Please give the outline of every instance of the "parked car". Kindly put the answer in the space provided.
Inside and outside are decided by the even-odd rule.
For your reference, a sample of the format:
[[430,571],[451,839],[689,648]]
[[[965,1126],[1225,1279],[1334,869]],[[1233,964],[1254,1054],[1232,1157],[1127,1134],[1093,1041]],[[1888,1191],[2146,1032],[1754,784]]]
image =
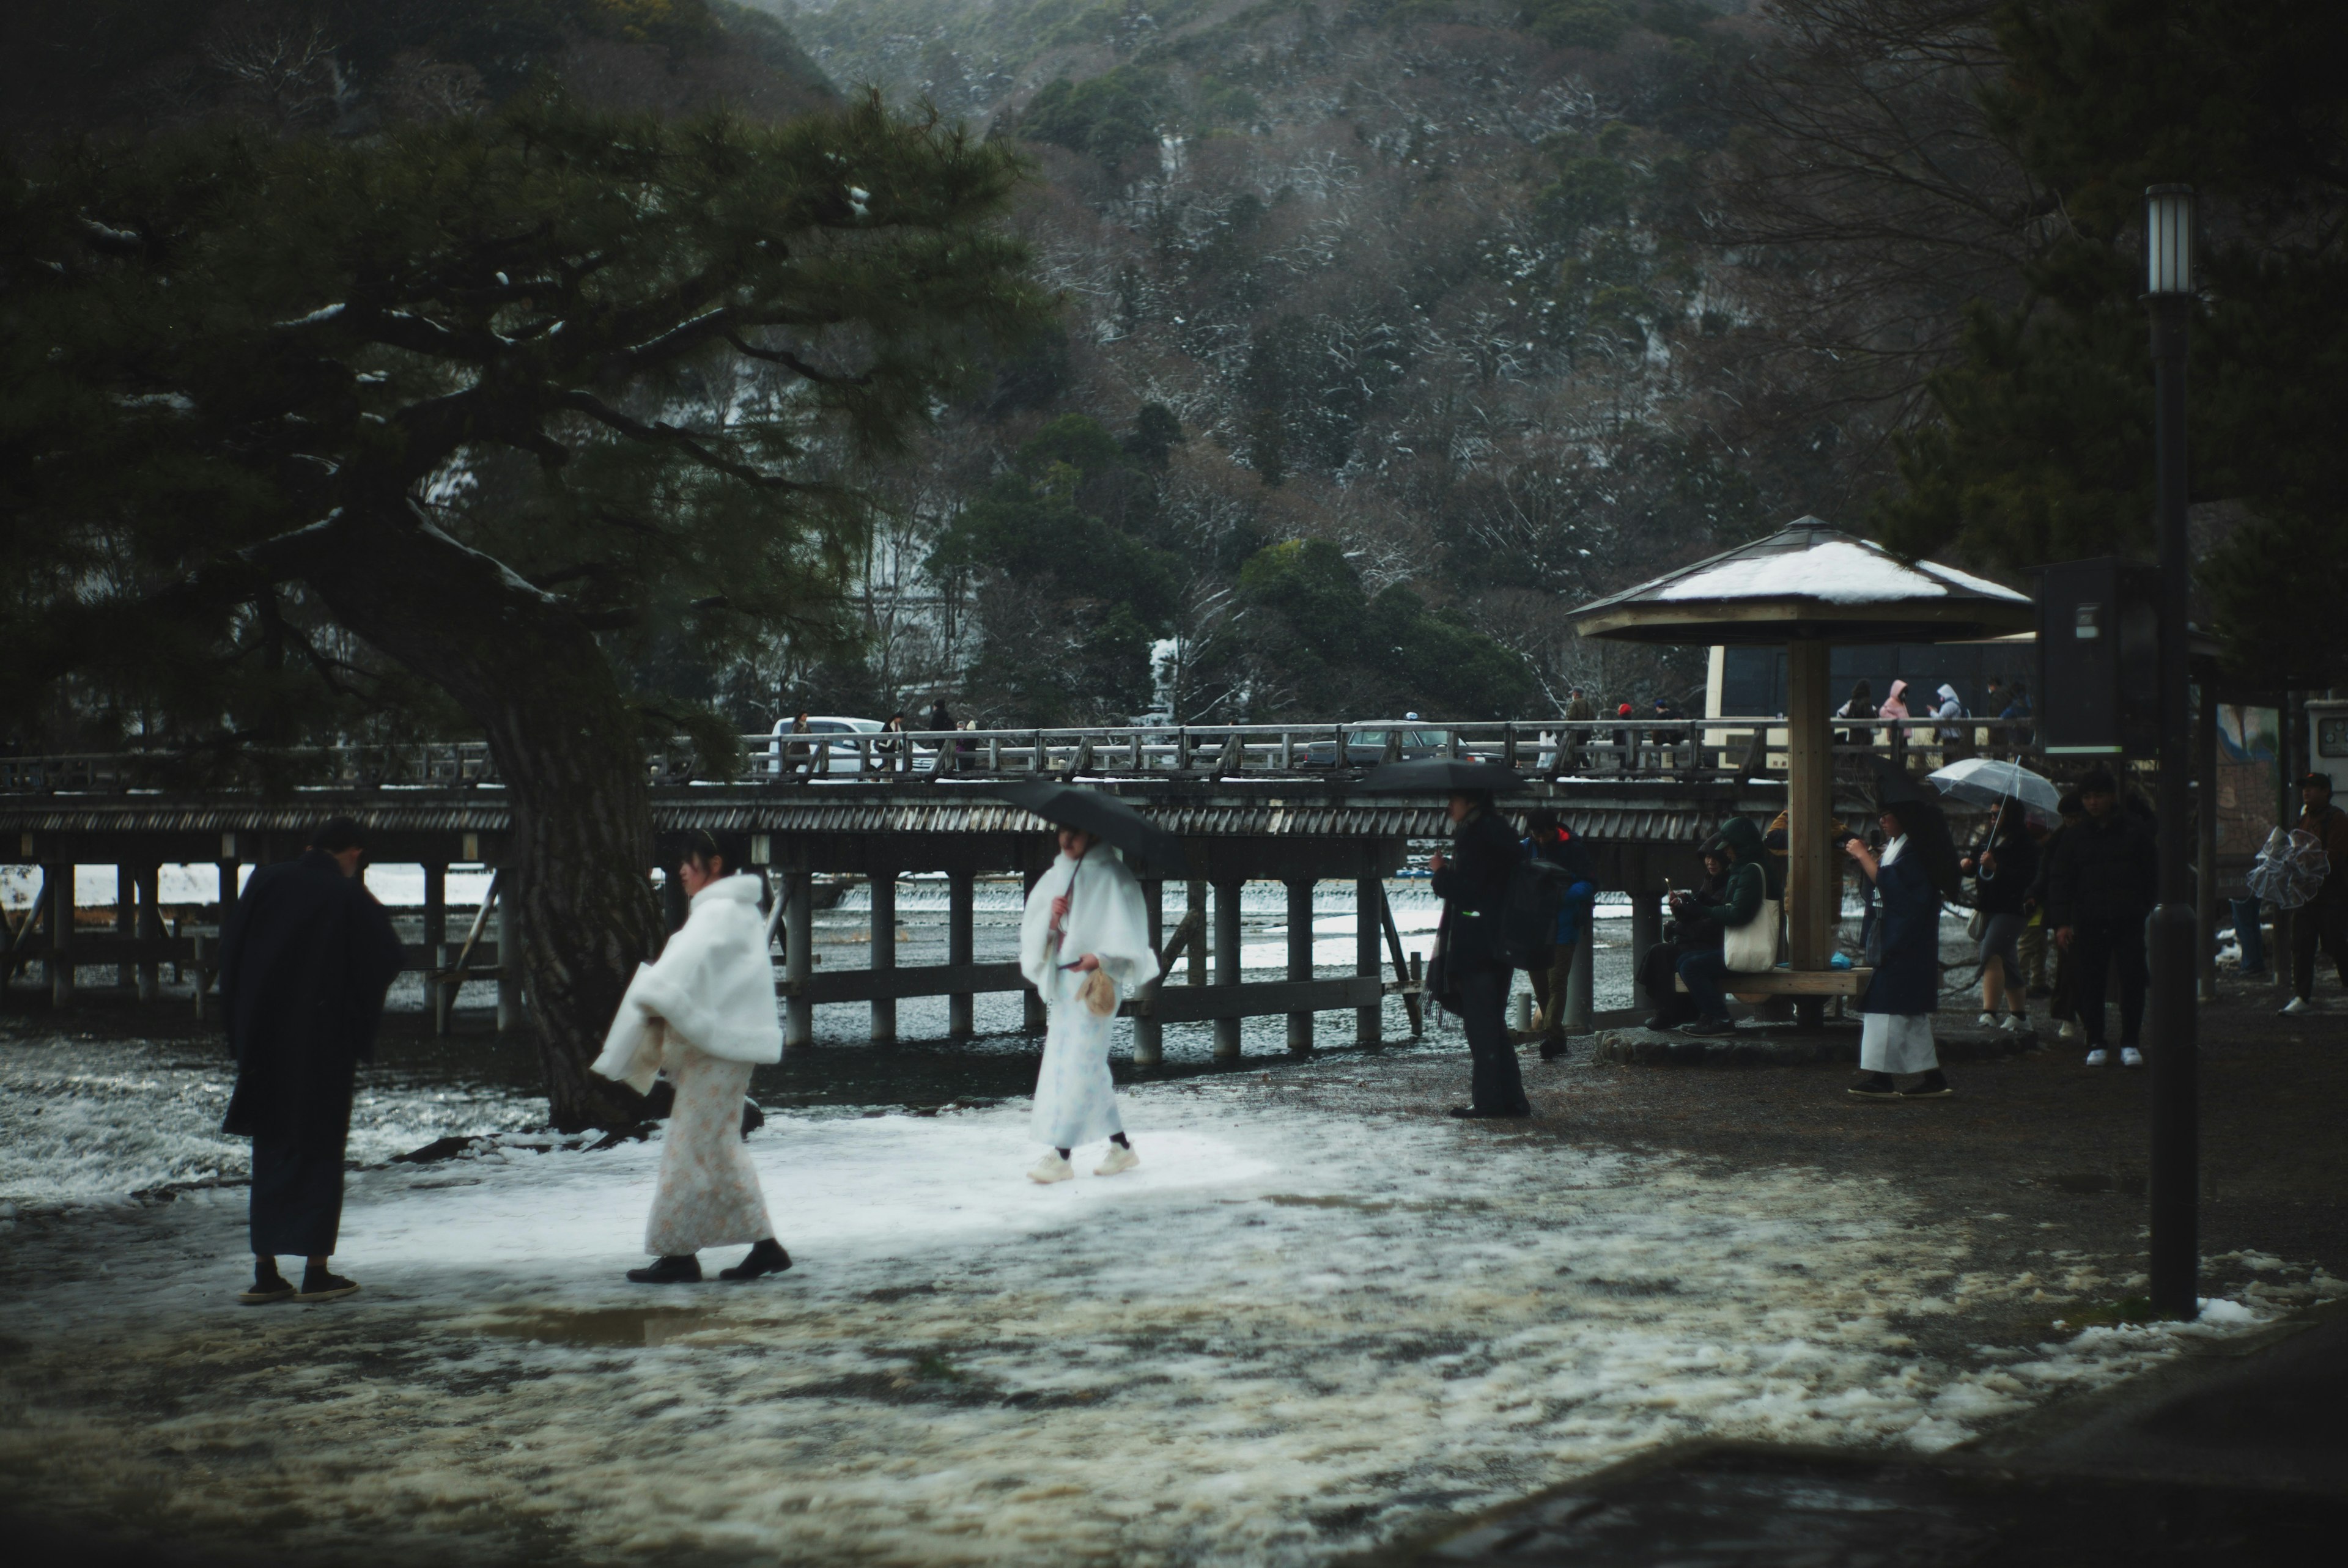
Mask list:
[[1339,763],[1335,740],[1313,742],[1307,749],[1303,766],[1319,768],[1367,768],[1389,760],[1413,760],[1444,755],[1447,735],[1446,731],[1406,728],[1397,723],[1392,726],[1347,730],[1344,762]]
[[[767,774],[778,777],[786,772],[786,748],[804,749],[800,755],[812,761],[815,776],[853,775],[864,770],[865,744],[854,740],[814,738],[879,733],[884,727],[881,721],[850,717],[809,715],[806,739],[792,734],[793,717],[778,721],[768,748]],[[793,756],[789,771],[802,771],[808,763]]]

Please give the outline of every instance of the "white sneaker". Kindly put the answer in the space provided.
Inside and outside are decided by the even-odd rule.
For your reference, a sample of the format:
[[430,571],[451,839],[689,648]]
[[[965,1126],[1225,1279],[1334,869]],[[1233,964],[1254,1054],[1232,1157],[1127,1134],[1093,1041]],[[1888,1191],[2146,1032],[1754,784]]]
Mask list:
[[[2102,1047],[2098,1047],[2090,1050],[2085,1056],[2085,1064],[2090,1067],[2101,1068],[2107,1065],[2109,1058],[2107,1050]],[[1039,1176],[1038,1180],[1046,1179]]]
[[1110,1176],[1134,1169],[1139,1163],[1138,1155],[1129,1146],[1112,1143],[1105,1159],[1094,1171],[1097,1176]]
[[1070,1162],[1056,1152],[1047,1154],[1028,1174],[1030,1180],[1039,1184],[1048,1184],[1073,1179],[1076,1173]]
[[2030,1028],[2028,1018],[2026,1014],[2011,1012],[2005,1015],[1999,1027],[2006,1033],[2028,1032]]
[[2131,1069],[2141,1068],[2144,1064],[2144,1058],[2139,1049],[2132,1047],[2122,1047],[2121,1058],[2123,1066]]
[[1993,1029],[1997,1027],[1997,1016],[1988,1011],[1984,1011],[1980,1014],[1978,1020],[1978,1027],[1984,1029]]
[[2066,1041],[2075,1041],[2082,1037],[2076,1020],[2065,1020],[2061,1023],[2058,1032],[2058,1039]]
[[2295,997],[2278,1010],[2284,1015],[2298,1015],[2309,1013],[2318,1010],[2309,999]]

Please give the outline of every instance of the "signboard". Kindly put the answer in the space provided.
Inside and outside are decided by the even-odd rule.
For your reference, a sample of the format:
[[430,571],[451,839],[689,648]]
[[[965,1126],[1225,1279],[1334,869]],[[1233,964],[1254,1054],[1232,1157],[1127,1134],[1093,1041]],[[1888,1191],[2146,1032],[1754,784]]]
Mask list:
[[2219,896],[2238,896],[2246,891],[2241,877],[2276,823],[2280,727],[2277,709],[2220,703],[2217,709],[2218,731],[2216,846]]

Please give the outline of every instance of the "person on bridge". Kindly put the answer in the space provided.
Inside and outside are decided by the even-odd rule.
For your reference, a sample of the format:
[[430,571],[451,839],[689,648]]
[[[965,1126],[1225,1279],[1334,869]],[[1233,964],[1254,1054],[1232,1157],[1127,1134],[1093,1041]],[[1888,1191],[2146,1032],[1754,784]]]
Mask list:
[[1041,1185],[1074,1178],[1070,1154],[1079,1146],[1106,1137],[1110,1146],[1094,1174],[1108,1177],[1135,1168],[1139,1161],[1123,1127],[1108,1062],[1110,1040],[1120,1000],[1159,975],[1141,887],[1116,848],[1086,832],[1063,825],[1058,830],[1059,856],[1030,893],[1023,916],[1020,953],[1021,971],[1047,1004],[1047,1032],[1031,1118],[1031,1132],[1049,1148],[1029,1178]]
[[[1942,815],[1904,776],[1887,767],[1877,805],[1885,842],[1879,856],[1856,837],[1845,841],[1845,850],[1871,885],[1870,898],[1879,910],[1869,944],[1873,973],[1859,1004],[1862,1020],[1860,1076],[1848,1091],[1877,1102],[1946,1097],[1952,1091],[1940,1065],[1931,1025],[1940,990],[1939,926],[1943,899],[1955,897],[1961,884],[1957,857]],[[1902,1090],[1898,1076],[1921,1074],[1921,1081]]]
[[[371,1058],[387,988],[405,960],[387,913],[357,877],[364,841],[356,822],[338,815],[321,825],[299,859],[261,868],[251,877],[222,934],[220,980],[226,1026],[239,1067],[223,1131],[253,1141],[250,1235],[256,1276],[239,1300],[250,1305],[346,1296],[360,1287],[327,1267],[338,1238],[346,1144],[356,1064]],[[275,1260],[279,1255],[304,1256],[306,1268],[299,1290],[282,1276]]]
[[729,876],[714,835],[699,830],[688,835],[676,872],[691,901],[685,924],[669,938],[655,963],[641,966],[627,989],[592,1071],[645,1093],[660,1072],[675,1089],[644,1245],[656,1262],[627,1272],[629,1280],[648,1284],[697,1283],[703,1278],[697,1253],[703,1246],[751,1244],[741,1264],[720,1270],[720,1278],[745,1282],[793,1266],[773,1232],[756,1169],[742,1143],[744,1105],[754,1065],[780,1061],[782,1044],[766,922],[757,909],[761,884],[752,876]]
[[1470,1104],[1452,1109],[1451,1115],[1467,1118],[1519,1118],[1532,1115],[1505,1020],[1506,998],[1514,975],[1504,951],[1502,924],[1511,871],[1522,856],[1517,835],[1497,810],[1491,794],[1480,791],[1452,794],[1447,814],[1454,825],[1451,857],[1438,852],[1430,858],[1431,890],[1445,902],[1436,948],[1442,971],[1435,999],[1461,1018],[1473,1063]]

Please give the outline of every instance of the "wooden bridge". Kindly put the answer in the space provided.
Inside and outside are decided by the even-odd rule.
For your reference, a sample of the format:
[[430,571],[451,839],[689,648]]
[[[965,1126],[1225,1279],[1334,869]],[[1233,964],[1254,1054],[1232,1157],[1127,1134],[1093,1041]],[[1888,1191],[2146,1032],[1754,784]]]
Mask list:
[[[743,755],[713,766],[680,743],[646,759],[659,831],[705,830],[769,884],[790,1043],[808,1041],[817,1004],[866,1005],[875,1041],[894,1040],[899,999],[947,996],[950,1036],[971,1034],[974,995],[1024,989],[1015,964],[973,961],[974,881],[983,875],[1019,872],[1031,888],[1054,852],[1039,819],[993,796],[991,784],[1039,773],[1076,778],[1128,799],[1184,840],[1191,868],[1185,919],[1166,932],[1160,882],[1143,883],[1168,975],[1132,1003],[1138,1063],[1156,1062],[1166,1022],[1212,1020],[1218,1056],[1236,1057],[1243,1017],[1286,1014],[1291,1049],[1310,1049],[1317,1012],[1353,1010],[1357,1041],[1378,1040],[1385,996],[1400,994],[1416,1032],[1419,977],[1385,905],[1383,879],[1402,868],[1411,845],[1448,833],[1440,800],[1368,794],[1363,774],[1379,760],[1429,754],[1483,757],[1518,770],[1523,784],[1500,801],[1505,811],[1553,810],[1590,844],[1605,887],[1631,895],[1634,948],[1657,939],[1664,880],[1688,885],[1701,875],[1695,848],[1731,814],[1766,821],[1785,807],[1782,720],[1763,717],[1643,722],[1112,728],[743,737]],[[373,861],[423,867],[423,938],[408,966],[425,976],[444,1029],[455,988],[469,979],[498,981],[500,1028],[522,1016],[510,906],[490,888],[463,937],[452,940],[445,887],[449,866],[506,866],[508,812],[493,764],[478,743],[246,754],[211,770],[163,752],[0,759],[0,844],[42,872],[43,893],[0,952],[0,982],[38,962],[56,1006],[71,1003],[77,969],[112,965],[118,983],[156,997],[160,964],[194,968],[201,1009],[216,922],[167,930],[157,896],[161,865],[218,866],[218,919],[233,907],[241,867],[296,856],[317,821],[340,812],[366,825]],[[817,876],[861,876],[870,885],[871,968],[817,973],[812,956]],[[1941,746],[1928,726],[1861,722],[1838,749],[1838,809],[1863,814],[1869,759],[1894,755],[1918,770],[1936,764]],[[898,879],[912,873],[944,873],[949,889],[947,963],[900,968],[894,961]],[[1245,983],[1241,975],[1240,889],[1249,880],[1284,884],[1290,915],[1286,977]],[[1358,912],[1353,973],[1316,979],[1312,959],[1313,894],[1326,880],[1351,882]],[[103,936],[75,931],[73,866],[117,867],[116,927]],[[1590,946],[1583,944],[1568,1023],[1591,1015]],[[2018,748],[1981,723],[1957,743]],[[1027,991],[1028,1022],[1040,1023],[1040,1001]]]

